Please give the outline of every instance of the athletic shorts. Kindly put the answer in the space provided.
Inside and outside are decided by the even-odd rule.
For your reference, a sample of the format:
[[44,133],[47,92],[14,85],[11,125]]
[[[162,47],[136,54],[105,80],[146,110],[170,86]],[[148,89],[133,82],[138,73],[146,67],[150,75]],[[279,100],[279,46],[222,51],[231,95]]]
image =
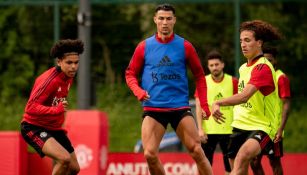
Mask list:
[[[272,140],[271,142],[273,143],[271,143],[273,146],[273,154],[268,154],[268,152],[262,152],[262,154],[267,155],[269,159],[280,158],[283,156],[283,142],[282,140],[280,141],[276,143],[275,144]],[[270,152],[272,152],[271,150]]]
[[250,130],[252,131],[242,130],[237,128],[233,128],[233,133],[230,137],[230,141],[228,149],[228,157],[232,159],[234,159],[240,148],[245,142],[247,140],[251,138],[252,138],[258,141],[260,145],[262,153],[267,153],[268,155],[273,154],[274,154],[273,147],[273,143],[270,138],[265,132],[258,130]]
[[230,137],[231,134],[207,134],[208,138],[207,143],[203,144],[203,142],[201,145],[205,153],[205,154],[209,161],[212,166],[213,162],[213,159],[217,144],[219,144],[220,147],[222,151],[223,157],[224,167],[226,172],[230,172],[231,170],[231,169],[228,158],[228,148]]
[[60,130],[53,131],[51,130],[47,130],[41,127],[27,123],[28,122],[22,122],[21,125],[21,133],[25,141],[36,150],[37,153],[42,157],[46,156],[45,155],[42,151],[43,146],[48,139],[52,137],[70,153],[74,152],[74,148],[73,148],[71,143],[65,132],[66,131]]
[[153,118],[161,124],[166,129],[169,122],[171,124],[172,128],[176,131],[177,128],[179,123],[183,117],[188,116],[192,116],[193,118],[193,115],[190,109],[183,109],[181,110],[177,110],[165,112],[148,111],[144,111],[143,115],[142,116],[143,118],[147,116],[149,116]]

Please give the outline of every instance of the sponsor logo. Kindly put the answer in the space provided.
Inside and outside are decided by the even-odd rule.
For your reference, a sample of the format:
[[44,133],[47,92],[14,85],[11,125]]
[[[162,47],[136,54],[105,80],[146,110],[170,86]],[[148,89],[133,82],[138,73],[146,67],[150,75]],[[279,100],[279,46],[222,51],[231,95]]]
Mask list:
[[[139,162],[141,163],[110,163],[107,170],[107,175],[117,175],[121,174],[146,175],[150,175],[149,171],[148,170],[147,164],[145,163]],[[197,167],[195,163],[191,164],[187,163],[177,163],[167,162],[164,164],[164,168],[167,175],[197,175],[198,171]]]
[[244,103],[240,104],[241,107],[248,108],[252,108],[252,106],[250,102],[246,102],[248,103]]
[[54,97],[52,102],[52,106],[57,106],[59,103],[60,102],[66,101],[66,98],[65,97],[57,98],[59,97]]
[[80,144],[76,146],[75,151],[78,162],[81,169],[84,169],[90,166],[92,162],[93,158],[93,153],[92,149],[87,146],[83,144]]
[[158,73],[160,74],[153,72],[151,73],[152,79],[152,80],[154,83],[158,83],[160,79],[161,80],[180,80],[181,78],[181,76],[179,74],[171,72],[169,73]]
[[61,92],[61,87],[59,87],[57,91],[60,92]]

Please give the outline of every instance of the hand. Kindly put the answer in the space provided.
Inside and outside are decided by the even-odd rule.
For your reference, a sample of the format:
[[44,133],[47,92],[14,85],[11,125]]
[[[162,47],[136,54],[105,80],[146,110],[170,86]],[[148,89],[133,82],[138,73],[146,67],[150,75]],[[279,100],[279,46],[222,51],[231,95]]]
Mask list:
[[274,143],[276,143],[282,140],[282,132],[284,132],[280,129],[279,128],[276,134],[274,139]]
[[202,112],[202,118],[203,120],[207,120],[208,118],[205,111],[202,109],[201,108]]
[[225,122],[225,116],[224,118],[223,113],[221,113],[219,104],[215,103],[213,103],[212,106],[212,116],[213,116],[215,121],[220,124],[223,122]]
[[147,91],[145,91],[146,93],[142,100],[142,101],[146,101],[150,99],[150,97]]
[[69,111],[68,110],[68,101],[64,100],[62,102],[64,109],[65,112]]
[[150,99],[150,97],[147,91],[143,90],[142,90],[140,94],[139,92],[137,96],[138,100],[142,101],[146,101]]
[[201,129],[198,130],[198,135],[199,133],[201,143],[205,144],[206,143],[207,143],[208,138],[206,133],[203,133],[205,132]]

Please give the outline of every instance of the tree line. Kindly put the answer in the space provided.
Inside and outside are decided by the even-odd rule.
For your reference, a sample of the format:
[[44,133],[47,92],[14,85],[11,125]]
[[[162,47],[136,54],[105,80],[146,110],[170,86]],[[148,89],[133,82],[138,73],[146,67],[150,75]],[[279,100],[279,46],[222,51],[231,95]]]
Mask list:
[[[10,99],[18,97],[28,97],[35,77],[49,67],[54,65],[54,61],[49,56],[49,50],[53,43],[53,6],[0,6],[0,46],[1,50],[0,59],[0,87],[1,103],[6,104]],[[146,4],[108,4],[100,5],[96,4],[92,6],[92,43],[91,76],[94,88],[102,84],[113,84],[124,83],[124,73],[136,46],[141,40],[154,34],[155,30],[153,19],[155,4],[144,3]],[[303,58],[307,55],[307,42],[305,41],[307,28],[307,8],[305,3],[276,2],[274,3],[247,3],[241,4],[241,21],[259,19],[267,21],[278,27],[285,37],[283,41],[274,44],[279,48],[278,65],[290,78],[293,97],[304,98],[304,86],[307,79],[306,59]],[[235,75],[236,71],[234,67],[235,62],[234,57],[235,52],[234,43],[235,32],[234,19],[234,10],[226,3],[207,3],[185,4],[175,4],[177,20],[175,32],[187,39],[193,44],[206,68],[204,59],[209,50],[216,48],[223,54],[226,64],[226,72]],[[76,15],[78,11],[77,5],[62,5],[60,9],[60,38],[78,38]],[[241,64],[246,60],[241,55]]]

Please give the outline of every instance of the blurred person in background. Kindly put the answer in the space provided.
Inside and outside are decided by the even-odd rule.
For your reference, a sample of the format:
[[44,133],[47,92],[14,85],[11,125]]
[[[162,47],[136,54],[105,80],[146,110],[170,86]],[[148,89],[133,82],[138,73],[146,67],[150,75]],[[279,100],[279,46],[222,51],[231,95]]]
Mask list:
[[21,124],[21,133],[26,142],[34,148],[41,157],[46,156],[52,158],[55,162],[52,173],[54,175],[68,175],[66,174],[74,175],[79,173],[80,169],[72,144],[66,134],[68,132],[62,128],[65,117],[65,113],[68,109],[67,95],[77,72],[79,63],[79,55],[83,53],[84,45],[82,41],[78,40],[72,40],[68,39],[58,41],[51,49],[50,53],[51,57],[56,58],[56,66],[49,69],[40,75],[36,80],[25,108],[25,112]]
[[[164,175],[165,171],[158,156],[159,149],[159,145],[166,131],[169,122],[179,138],[185,146],[194,160],[201,175],[212,175],[212,170],[210,164],[201,147],[200,137],[198,135],[195,121],[189,105],[189,96],[187,70],[186,66],[189,66],[196,80],[196,85],[199,95],[202,111],[203,118],[209,117],[210,113],[207,101],[206,90],[206,83],[203,69],[198,56],[192,44],[178,35],[174,34],[173,28],[176,22],[175,10],[173,6],[168,4],[163,4],[157,6],[153,20],[157,28],[157,33],[141,42],[137,46],[125,74],[127,84],[138,100],[142,101],[143,111],[144,109],[141,131],[144,154],[151,175]],[[138,75],[141,74],[141,85],[138,84]]]
[[[290,100],[291,96],[290,89],[290,82],[288,78],[285,73],[284,73],[279,69],[277,67],[277,59],[276,57],[278,53],[277,48],[269,46],[265,46],[263,49],[264,57],[266,57],[273,65],[276,71],[276,78],[278,86],[278,92],[279,98],[280,110],[278,114],[278,124],[277,122],[278,130],[274,140],[274,146],[273,148],[274,154],[271,154],[268,156],[273,172],[274,175],[281,175],[283,174],[283,170],[281,162],[281,158],[283,155],[283,132],[285,128],[288,119],[290,107]],[[263,175],[265,174],[263,168],[261,164],[262,157],[264,153],[256,157],[251,163],[251,167],[255,175]]]
[[278,117],[275,110],[278,105],[278,90],[275,71],[273,66],[268,59],[265,58],[263,54],[262,48],[265,43],[276,40],[280,40],[282,37],[277,28],[266,22],[261,20],[254,20],[241,23],[240,28],[240,40],[242,53],[247,60],[239,69],[240,79],[239,77],[238,94],[214,102],[212,106],[212,115],[218,122],[223,122],[225,118],[220,110],[220,106],[234,106],[234,116],[232,124],[233,129],[233,133],[230,138],[228,154],[232,168],[231,175],[247,175],[249,163],[257,156],[264,151],[270,154],[273,147],[272,140],[274,139],[277,132],[276,122]]
[[[196,109],[196,113],[198,128],[198,132],[202,142],[202,147],[211,165],[213,164],[213,156],[217,145],[219,144],[223,154],[223,158],[225,171],[225,174],[230,174],[231,168],[228,159],[227,153],[230,135],[232,134],[232,129],[231,125],[233,118],[233,106],[229,106],[221,107],[221,112],[226,116],[225,122],[221,123],[216,122],[212,116],[207,120],[202,120],[201,112],[201,108],[199,100],[197,90],[195,94]],[[206,55],[207,63],[210,74],[206,76],[208,104],[211,105],[214,101],[228,97],[238,93],[238,82],[237,78],[231,76],[231,75],[224,73],[224,62],[221,54],[216,50],[212,50]]]

